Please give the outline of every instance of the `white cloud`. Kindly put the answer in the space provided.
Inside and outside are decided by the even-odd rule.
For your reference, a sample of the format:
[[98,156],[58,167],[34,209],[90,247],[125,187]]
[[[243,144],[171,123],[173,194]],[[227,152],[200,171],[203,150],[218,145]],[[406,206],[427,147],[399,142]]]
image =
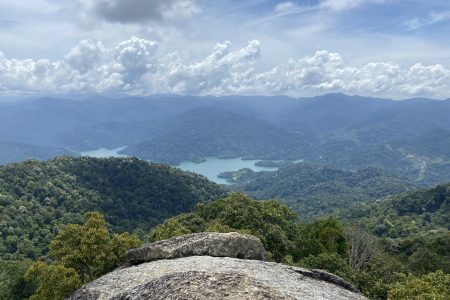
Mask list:
[[151,63],[156,52],[158,44],[157,42],[149,41],[144,39],[140,39],[136,37],[132,37],[130,40],[124,41],[118,44],[114,51],[114,56],[115,60],[121,64],[126,72],[127,81],[133,82],[151,69]]
[[406,27],[407,25],[408,29],[413,30],[421,28],[427,26],[433,25],[450,19],[450,10],[446,11],[438,12],[431,12],[428,17],[424,18],[414,18],[406,22]]
[[287,1],[285,2],[281,2],[276,5],[274,10],[275,10],[276,13],[283,13],[298,9],[299,5],[291,1]]
[[64,59],[70,66],[76,70],[80,71],[81,73],[85,73],[90,70],[96,67],[103,59],[107,51],[104,47],[102,42],[90,40],[83,40],[75,47],[71,49]]
[[361,5],[369,3],[381,3],[387,1],[385,0],[323,0],[320,5],[321,8],[324,8],[332,10],[339,11],[353,9]]
[[406,68],[392,62],[373,62],[356,65],[350,64],[337,53],[325,51],[317,51],[314,55],[297,59],[290,59],[286,62],[265,71],[257,71],[262,53],[261,43],[256,40],[251,41],[244,47],[235,50],[230,42],[219,43],[202,59],[191,62],[185,62],[177,52],[167,53],[158,53],[158,43],[133,37],[111,48],[106,48],[101,42],[89,40],[82,41],[61,60],[57,61],[8,58],[0,51],[0,90],[2,94],[25,93],[63,93],[74,92],[147,94],[170,93],[205,95],[252,94],[304,96],[338,91],[353,94],[398,98],[423,97],[446,98],[450,96],[450,70],[439,64],[428,66],[418,63]]

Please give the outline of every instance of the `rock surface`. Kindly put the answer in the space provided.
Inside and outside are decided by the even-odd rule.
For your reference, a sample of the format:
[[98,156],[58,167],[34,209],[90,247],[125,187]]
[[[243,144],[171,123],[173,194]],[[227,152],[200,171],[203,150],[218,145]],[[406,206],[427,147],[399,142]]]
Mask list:
[[254,236],[248,235],[244,235],[233,232],[231,233],[195,233],[172,238],[145,245],[141,248],[129,250],[125,255],[126,266],[139,264],[145,262],[149,262],[162,259],[169,259],[193,256],[233,257],[233,258],[265,260],[265,250],[260,240]]
[[222,257],[194,256],[170,260],[162,260],[151,262],[116,270],[86,285],[72,295],[71,300],[89,300],[112,299],[116,300],[159,299],[245,299],[251,300],[268,299],[331,299],[335,300],[348,299],[365,299],[364,297],[343,287],[330,282],[303,275],[312,272],[305,269],[291,267],[277,263]]
[[234,299],[238,300],[281,299],[331,299],[335,300],[352,299],[367,299],[358,293],[354,287],[335,275],[319,270],[311,270],[270,262],[263,262],[265,251],[260,241],[255,237],[231,233],[225,234],[203,233],[183,236],[147,245],[141,248],[129,251],[126,256],[127,264],[82,287],[71,296],[68,300],[101,300],[105,299],[116,300],[159,299]]

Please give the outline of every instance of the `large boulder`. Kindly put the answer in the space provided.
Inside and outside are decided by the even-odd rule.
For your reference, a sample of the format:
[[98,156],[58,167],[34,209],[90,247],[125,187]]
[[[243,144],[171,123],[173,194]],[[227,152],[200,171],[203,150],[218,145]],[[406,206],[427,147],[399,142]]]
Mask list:
[[276,299],[331,299],[335,300],[352,299],[365,299],[363,296],[342,286],[319,277],[311,276],[314,272],[277,263],[222,257],[194,256],[168,260],[160,260],[116,270],[86,285],[77,291],[68,299],[73,300],[98,300],[103,299],[126,300],[149,299],[238,299],[243,300]]
[[323,271],[298,268],[276,263],[263,261],[265,252],[260,241],[255,237],[233,233],[224,234],[214,233],[202,233],[173,238],[144,246],[127,252],[125,265],[82,287],[71,296],[68,300],[94,300],[107,299],[114,300],[163,299],[241,299],[245,300],[274,299],[331,299],[335,300],[352,299],[366,299],[350,284],[335,275]]
[[125,255],[125,266],[135,265],[145,262],[149,262],[162,259],[169,259],[193,256],[231,257],[233,258],[265,260],[265,250],[260,240],[254,236],[248,235],[244,235],[233,232],[231,233],[199,233],[189,234],[145,245],[141,248],[129,250]]

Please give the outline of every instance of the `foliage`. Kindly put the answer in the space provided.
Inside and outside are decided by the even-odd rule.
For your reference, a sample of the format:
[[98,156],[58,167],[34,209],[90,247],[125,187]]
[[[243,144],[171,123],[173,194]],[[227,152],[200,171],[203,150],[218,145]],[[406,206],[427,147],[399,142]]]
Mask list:
[[114,232],[135,231],[146,231],[166,218],[179,213],[191,210],[197,201],[207,201],[226,194],[221,187],[208,181],[204,177],[168,167],[164,165],[151,163],[132,158],[119,158],[99,159],[83,157],[77,158],[62,157],[46,162],[30,161],[0,167],[0,258],[9,259],[20,259],[24,257],[35,259],[46,256],[50,242],[57,233],[61,225],[70,224],[82,224],[83,214],[88,211],[99,211],[104,214],[107,222],[111,224]]
[[258,96],[204,97],[165,95],[146,97],[129,97],[114,100],[102,97],[90,97],[84,101],[48,98],[13,102],[2,105],[0,113],[0,140],[4,141],[0,148],[0,161],[21,160],[27,158],[44,158],[67,153],[66,149],[84,151],[102,147],[113,148],[129,146],[125,151],[133,155],[158,161],[176,164],[183,160],[202,161],[206,156],[259,158],[273,160],[302,159],[306,161],[346,169],[356,169],[370,167],[382,168],[405,175],[421,184],[435,184],[449,181],[450,159],[448,150],[450,121],[450,106],[447,101],[394,101],[334,93],[315,97],[298,99],[277,96],[273,97]]
[[[418,249],[419,242],[414,240],[409,243],[404,240],[382,240],[374,236],[358,225],[344,224],[331,217],[319,219],[309,223],[299,223],[294,213],[285,206],[274,200],[256,201],[240,193],[232,193],[229,197],[205,204],[199,203],[191,214],[183,214],[167,220],[162,224],[157,226],[150,234],[149,239],[153,241],[187,233],[207,231],[216,231],[220,232],[239,231],[257,236],[261,239],[272,260],[299,266],[323,269],[342,277],[356,285],[364,294],[372,299],[387,299],[390,288],[396,286],[401,286],[402,278],[418,278],[416,274],[434,271],[434,267],[446,268],[445,256],[441,256],[439,263],[428,269],[421,269],[426,263],[431,264],[430,259],[410,254]],[[433,239],[423,242],[431,252],[446,255],[449,249],[446,236],[436,235]]]
[[17,300],[30,297],[36,288],[34,282],[27,282],[24,277],[24,275],[29,268],[33,263],[30,259],[26,259],[19,261],[14,261],[0,260],[0,299]]
[[450,184],[436,186],[432,188],[385,198],[381,201],[371,204],[359,206],[342,213],[342,218],[367,229],[377,236],[385,238],[385,247],[388,252],[396,256],[415,273],[422,274],[439,270],[450,272],[450,221]]
[[316,256],[311,255],[300,260],[298,265],[304,267],[318,269],[322,269],[339,276],[351,282],[355,280],[354,278],[355,274],[344,259],[336,253],[322,253]]
[[171,164],[178,164],[185,160],[200,162],[210,155],[223,158],[233,158],[237,157],[269,159],[297,159],[310,156],[314,140],[313,136],[306,136],[297,132],[292,132],[261,119],[257,119],[245,114],[239,114],[232,110],[203,107],[191,110],[184,114],[180,115],[164,134],[125,149],[125,153],[141,157],[155,161],[159,161]]
[[39,300],[56,299],[54,300],[64,299],[70,295],[75,290],[80,287],[82,283],[75,269],[71,268],[68,268],[61,264],[48,265],[42,262],[35,262],[30,268],[25,275],[25,279],[31,280],[38,279],[39,285],[36,291],[29,299],[32,300]]
[[137,237],[126,233],[110,236],[106,226],[106,222],[101,214],[97,212],[90,212],[85,215],[85,222],[83,225],[71,224],[67,225],[55,238],[50,245],[50,254],[55,259],[55,263],[49,264],[39,261],[34,263],[30,268],[25,275],[25,279],[31,280],[37,278],[39,285],[36,291],[30,299],[63,299],[69,295],[81,285],[95,279],[104,274],[111,271],[115,268],[122,262],[123,256],[127,250],[140,246],[141,242]]
[[295,262],[311,254],[318,254],[326,252],[335,253],[345,256],[346,247],[341,225],[334,219],[330,218],[303,225],[298,223],[296,215],[284,205],[275,200],[261,201],[256,201],[241,193],[232,193],[229,197],[209,203],[202,203],[197,205],[193,213],[181,215],[167,220],[152,230],[149,237],[149,241],[155,241],[187,233],[209,231],[227,232],[234,231],[251,234],[260,238],[272,259],[276,261],[283,261],[289,257]]
[[394,238],[405,237],[431,230],[446,229],[450,229],[450,184],[434,186],[435,187],[388,197],[374,203],[357,206],[341,213],[341,217],[352,222],[356,222],[367,228],[378,236]]
[[349,225],[344,228],[344,233],[347,244],[347,251],[348,263],[351,269],[358,272],[362,270],[362,268],[374,258],[381,254],[382,250],[378,239],[366,231],[357,226],[353,225]]
[[0,165],[13,162],[21,161],[29,159],[35,159],[46,160],[57,156],[66,155],[75,155],[77,154],[66,149],[52,146],[38,146],[22,143],[8,142],[0,140]]
[[355,280],[354,282],[359,289],[367,296],[371,299],[387,299],[387,295],[391,285],[392,284],[398,281],[399,274],[407,274],[410,272],[405,264],[395,257],[387,254],[382,254],[375,257],[365,265],[363,269],[355,274]]
[[222,175],[229,177],[234,184],[230,189],[243,191],[259,199],[275,198],[280,199],[304,218],[313,218],[362,203],[371,202],[381,197],[414,189],[415,187],[400,178],[379,169],[371,168],[355,171],[347,171],[302,163],[298,163],[281,168],[275,172],[254,172],[249,169]]
[[437,271],[420,277],[404,276],[400,281],[393,284],[389,292],[388,299],[400,299],[435,300],[446,300],[450,295],[450,274],[445,274],[441,271]]
[[129,233],[116,234],[112,237],[109,235],[104,218],[99,212],[88,213],[84,216],[86,220],[84,225],[70,224],[65,227],[55,238],[51,243],[50,248],[50,253],[53,258],[66,267],[75,269],[83,282],[88,282],[110,271],[121,263],[123,255],[128,249],[138,247],[142,242],[135,236],[127,234]]

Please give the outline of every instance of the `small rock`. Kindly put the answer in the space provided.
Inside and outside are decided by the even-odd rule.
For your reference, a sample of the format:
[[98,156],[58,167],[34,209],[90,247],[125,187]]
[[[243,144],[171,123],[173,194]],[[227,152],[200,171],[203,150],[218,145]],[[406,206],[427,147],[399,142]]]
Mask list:
[[129,250],[125,255],[126,262],[124,267],[163,259],[170,259],[195,256],[229,257],[242,259],[265,260],[265,250],[260,240],[253,236],[236,233],[195,233],[172,238],[145,245],[141,248]]

